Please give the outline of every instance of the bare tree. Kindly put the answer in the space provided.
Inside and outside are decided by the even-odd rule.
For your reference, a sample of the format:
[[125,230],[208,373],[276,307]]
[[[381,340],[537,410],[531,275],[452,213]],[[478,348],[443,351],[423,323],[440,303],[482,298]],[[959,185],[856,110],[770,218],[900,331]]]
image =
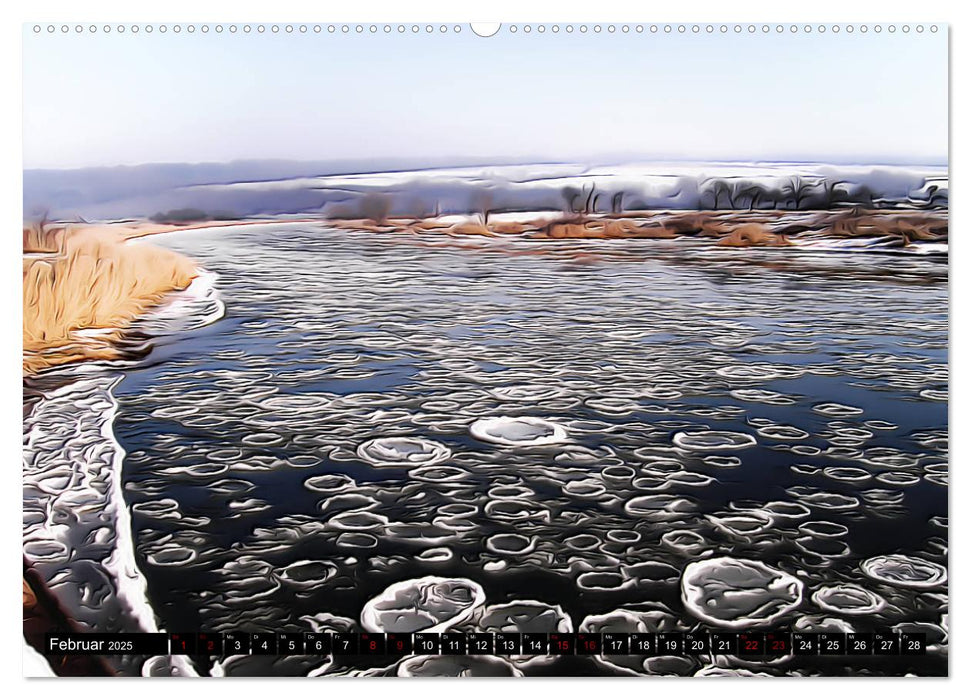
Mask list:
[[828,179],[824,179],[821,184],[825,207],[832,208],[838,202],[846,198],[848,194],[846,183],[839,181],[833,181]]
[[718,178],[713,178],[706,181],[703,186],[712,197],[712,209],[718,209],[721,197],[724,195],[730,209],[734,207],[732,188],[726,181]]
[[583,215],[588,216],[596,211],[601,194],[596,192],[596,182],[591,182],[589,190],[585,184],[579,189],[573,186],[566,186],[560,191],[566,205],[565,212],[569,215]]
[[473,197],[473,210],[480,214],[483,225],[487,227],[489,222],[489,217],[494,201],[493,193],[487,188],[483,188],[476,191]]
[[782,191],[787,196],[787,200],[792,199],[795,209],[800,209],[803,202],[812,192],[814,188],[818,183],[801,177],[797,175],[790,178],[786,185],[784,185]]
[[368,219],[380,225],[385,223],[390,212],[391,204],[390,197],[382,193],[373,192],[365,195],[360,201],[359,210],[364,218]]
[[624,211],[623,204],[625,193],[624,191],[620,191],[613,194],[611,198],[611,212],[618,215]]
[[573,186],[568,185],[561,189],[561,195],[564,201],[564,213],[568,216],[577,214],[578,210],[576,202],[580,195],[580,190]]
[[749,210],[753,210],[757,208],[760,200],[765,194],[765,189],[757,182],[751,183],[742,183],[743,186],[739,188],[738,197],[747,197],[749,200]]
[[596,192],[596,183],[592,182],[584,203],[583,213],[588,216],[597,211],[597,207],[601,194]]
[[862,185],[858,187],[854,196],[854,200],[858,203],[864,205],[868,208],[872,209],[875,205],[875,194],[868,185]]

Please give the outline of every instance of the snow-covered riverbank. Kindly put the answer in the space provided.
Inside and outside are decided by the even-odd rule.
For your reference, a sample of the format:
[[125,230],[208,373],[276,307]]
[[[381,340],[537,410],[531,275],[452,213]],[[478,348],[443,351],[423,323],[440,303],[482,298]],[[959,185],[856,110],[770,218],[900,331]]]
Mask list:
[[[25,559],[46,583],[68,616],[93,632],[161,632],[148,601],[145,581],[136,562],[129,514],[122,491],[122,466],[125,453],[111,429],[119,405],[111,390],[123,379],[122,371],[132,360],[73,364],[29,381],[24,393],[30,407],[23,424],[23,538]],[[149,344],[210,324],[222,317],[225,307],[217,295],[214,273],[203,270],[187,289],[171,294],[165,301],[136,322],[132,329]],[[117,656],[110,659],[111,666],[125,675],[194,675],[182,657]]]

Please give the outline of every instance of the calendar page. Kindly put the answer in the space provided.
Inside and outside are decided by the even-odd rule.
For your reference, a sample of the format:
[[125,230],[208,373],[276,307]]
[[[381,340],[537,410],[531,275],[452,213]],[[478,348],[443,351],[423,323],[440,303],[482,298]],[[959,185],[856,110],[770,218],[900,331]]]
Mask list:
[[64,676],[296,677],[559,676],[946,676],[948,672],[948,137],[948,25],[941,23],[428,23],[44,22],[23,26],[23,631],[25,659],[37,673]]

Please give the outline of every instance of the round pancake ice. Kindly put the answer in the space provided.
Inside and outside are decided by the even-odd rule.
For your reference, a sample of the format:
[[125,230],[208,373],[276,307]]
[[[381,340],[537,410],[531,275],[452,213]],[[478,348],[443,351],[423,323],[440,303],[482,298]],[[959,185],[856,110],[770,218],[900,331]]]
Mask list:
[[361,625],[365,630],[375,632],[441,632],[468,620],[485,601],[485,595],[481,586],[470,579],[427,576],[422,578],[407,580],[391,585],[379,595],[366,603],[361,614]]
[[867,576],[882,583],[905,588],[924,589],[931,588],[944,584],[947,580],[947,570],[942,566],[918,557],[899,554],[875,556],[863,562],[861,568]]
[[402,467],[425,466],[437,464],[448,459],[451,455],[450,449],[440,443],[424,438],[403,436],[405,437],[385,437],[372,439],[360,445],[357,450],[357,456],[375,466],[382,467]]
[[573,632],[573,625],[570,616],[558,605],[532,600],[515,600],[508,603],[491,605],[483,609],[478,621],[478,627],[487,632],[541,633],[558,632]]
[[506,446],[540,446],[561,443],[567,439],[567,433],[564,427],[546,420],[534,417],[514,417],[502,416],[493,418],[481,419],[471,425],[470,432],[473,437],[483,441]]
[[490,394],[499,399],[507,401],[526,402],[534,402],[556,398],[563,395],[565,391],[559,388],[533,384],[522,384],[520,385],[501,386],[488,390]]
[[676,433],[673,438],[673,442],[677,447],[688,450],[702,452],[717,452],[727,450],[740,450],[756,445],[756,439],[747,434],[727,431],[697,430],[695,431],[684,431]]
[[878,612],[886,607],[886,601],[878,595],[859,586],[852,584],[841,584],[821,587],[812,594],[812,601],[821,609],[831,612],[853,615],[864,615]]
[[511,663],[500,657],[484,655],[455,656],[445,655],[441,656],[413,656],[402,659],[396,669],[396,676],[401,677],[520,677],[525,675]]
[[692,562],[684,570],[681,580],[682,601],[689,612],[701,620],[724,628],[741,629],[767,625],[782,617],[800,605],[803,595],[803,583],[792,575],[757,561],[740,559],[728,556]]

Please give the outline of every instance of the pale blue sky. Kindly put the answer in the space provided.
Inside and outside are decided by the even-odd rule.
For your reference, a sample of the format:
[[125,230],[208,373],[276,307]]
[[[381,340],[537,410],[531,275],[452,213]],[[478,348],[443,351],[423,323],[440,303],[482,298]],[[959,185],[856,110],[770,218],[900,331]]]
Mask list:
[[606,34],[502,33],[484,40],[465,28],[461,34],[313,34],[154,33],[38,35],[24,28],[24,163],[27,168],[271,158],[298,159],[491,157],[514,160],[653,159],[774,159],[944,163],[947,156],[947,31],[917,33],[734,34]]

